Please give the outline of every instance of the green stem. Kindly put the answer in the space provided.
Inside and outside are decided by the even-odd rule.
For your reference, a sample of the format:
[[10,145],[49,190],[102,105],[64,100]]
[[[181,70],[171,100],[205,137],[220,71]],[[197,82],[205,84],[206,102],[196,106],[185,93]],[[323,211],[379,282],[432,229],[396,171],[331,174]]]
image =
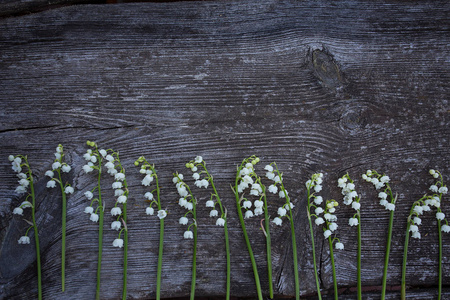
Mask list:
[[[128,230],[127,228],[124,232],[124,252],[123,273],[123,287],[122,300],[126,300],[127,296],[127,274],[128,246]],[[127,208],[126,203],[123,203],[123,219],[125,224],[127,224]]]
[[[315,277],[317,291],[318,295],[318,299],[320,300],[323,298],[321,297],[320,284],[317,269],[316,257],[315,250],[314,235],[312,222],[310,212],[310,204],[308,203],[307,212],[308,219],[309,223],[311,239],[312,244],[313,262]],[[309,190],[308,192],[308,202],[309,202]]]
[[[285,189],[283,182],[281,180],[280,185],[281,183],[281,189],[285,194],[287,207],[289,208],[289,217],[291,228],[291,239],[292,243],[293,259],[294,275],[295,289],[296,299],[299,300],[300,298],[300,290],[299,279],[298,268],[297,247],[295,233],[294,223],[290,199]],[[275,162],[274,164],[278,175],[281,179],[282,176]]]
[[209,173],[206,167],[204,162],[202,162],[202,166],[205,171],[207,175],[207,176],[211,178],[211,185],[216,196],[217,204],[218,202],[221,212],[221,214],[225,220],[224,229],[226,252],[226,260],[227,264],[226,275],[226,300],[230,300],[231,280],[231,266],[230,249],[228,231],[227,222],[227,218],[224,214],[224,210],[219,196],[214,184],[213,179],[213,178]]
[[392,235],[393,223],[394,211],[390,211],[390,217],[387,242],[386,250],[384,267],[382,283],[382,292],[381,299],[383,300],[385,299],[387,280],[387,272],[389,260],[390,251]]
[[333,247],[333,243],[331,237],[328,237],[330,251],[330,255],[332,267],[333,282],[334,288],[334,296],[335,300],[339,299],[338,298],[338,292],[336,276],[335,264],[334,260]]
[[35,193],[34,189],[32,173],[27,161],[26,161],[29,171],[31,195],[32,195],[32,219],[34,231],[35,239],[36,252],[37,266],[38,288],[38,300],[42,300],[42,283],[41,268],[40,249],[38,231],[35,215],[36,202],[35,199]]
[[[127,202],[123,203],[123,212],[122,216],[124,224],[125,229],[124,236],[124,252],[123,273],[123,283],[122,300],[126,300],[127,296],[127,277],[128,255],[128,237],[127,216]],[[125,190],[125,195],[128,199],[129,194],[127,181],[125,178],[123,184],[124,185],[126,192]],[[121,172],[125,173],[125,170],[123,168],[119,158],[119,154],[117,152],[116,155],[121,171]]]
[[441,298],[442,292],[442,243],[441,226],[441,222],[439,219],[437,223],[438,225],[438,231],[439,249],[439,258],[438,277],[438,300],[442,299]]
[[404,248],[403,260],[402,269],[401,290],[401,299],[404,300],[406,299],[406,269],[407,257],[409,240],[410,233],[409,235],[410,225],[410,221],[408,217],[405,239]]
[[160,231],[159,250],[158,256],[157,275],[157,280],[156,299],[158,300],[160,299],[161,289],[161,283],[162,265],[163,249],[164,229],[164,219],[160,219]]
[[359,209],[357,214],[358,224],[357,232],[358,236],[358,240],[357,259],[357,288],[358,300],[362,300],[362,287],[361,268],[361,245],[362,247],[361,238],[361,221],[360,212]]
[[192,214],[195,222],[193,232],[193,237],[194,247],[193,252],[192,269],[191,290],[190,296],[190,300],[195,300],[195,296],[196,276],[196,263],[197,243],[197,226],[196,205],[196,200],[193,196],[191,191],[189,187],[186,185],[187,189],[188,187],[189,193],[190,195],[193,200],[192,204],[193,204]]
[[226,300],[230,300],[231,280],[231,266],[230,253],[230,249],[228,233],[227,222],[227,218],[225,218],[224,231],[225,236],[226,254],[227,265],[226,284]]
[[[160,300],[161,290],[162,267],[163,250],[164,230],[164,219],[160,219],[160,229],[159,250],[158,255],[157,276],[156,298],[155,299]],[[157,190],[158,208],[160,210],[162,209],[161,205],[160,196],[160,190],[159,186],[158,177],[156,176],[155,178]]]
[[[197,227],[198,226],[194,225],[193,232],[193,237],[194,247],[193,252],[192,271],[191,290],[190,296],[190,300],[195,300],[195,296],[196,276],[196,262],[197,242]],[[195,203],[194,206],[194,210],[193,208],[194,214],[195,217]]]
[[65,290],[65,256],[66,234],[66,219],[67,203],[66,196],[62,182],[61,174],[59,169],[57,169],[58,174],[59,178],[59,182],[62,194],[62,242],[61,263],[61,272],[62,292],[66,291]]
[[272,271],[271,249],[270,225],[270,221],[268,212],[267,199],[265,194],[265,190],[263,187],[264,199],[264,205],[265,225],[266,241],[267,263],[268,277],[269,287],[269,291],[270,299],[273,299],[273,292]]
[[243,217],[240,207],[238,203],[238,212],[241,225],[243,230],[244,236],[245,241],[247,246],[250,257],[256,285],[258,297],[259,300],[263,300],[261,288],[260,281],[257,268],[256,263],[252,249],[250,243],[246,229]]
[[246,229],[245,224],[240,205],[240,201],[238,192],[237,191],[238,180],[239,172],[236,178],[236,182],[234,191],[236,198],[236,200],[237,210],[241,226],[243,231],[244,237],[248,250],[251,262],[254,275],[255,281],[258,297],[259,300],[263,300],[260,281],[257,268],[256,263],[254,256],[249,239]]
[[100,289],[101,269],[102,251],[103,233],[104,211],[104,207],[101,198],[101,187],[100,183],[101,177],[101,161],[100,159],[98,174],[98,187],[97,185],[98,192],[99,214],[99,231],[98,252],[97,277],[96,294],[96,300],[100,300]]
[[[297,249],[295,233],[294,224],[293,220],[292,209],[290,208],[289,210],[290,216],[291,234],[292,242],[293,260],[294,270],[295,290],[296,296],[296,300],[299,300],[300,298],[299,276],[298,271],[298,266]],[[290,207],[290,203],[288,199],[288,203],[289,207]]]
[[97,273],[97,277],[96,296],[96,300],[100,300],[100,279],[101,270],[102,250],[102,245],[103,227],[103,223],[104,219],[103,212],[103,207],[100,207],[99,222],[99,233],[98,252],[98,256]]

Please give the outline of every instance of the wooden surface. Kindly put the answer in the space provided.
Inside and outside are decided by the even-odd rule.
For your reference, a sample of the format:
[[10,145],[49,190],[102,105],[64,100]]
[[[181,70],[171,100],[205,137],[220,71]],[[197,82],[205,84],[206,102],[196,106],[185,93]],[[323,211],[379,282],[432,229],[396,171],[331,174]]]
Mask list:
[[0,0],[0,17],[8,17],[19,16],[34,13],[45,10],[58,8],[67,5],[90,2],[91,3],[96,2],[100,2],[99,0],[95,0],[91,1],[87,0],[34,0],[27,1],[21,0]]
[[[363,253],[362,276],[368,299],[378,299],[377,287],[381,284],[388,214],[377,202],[375,189],[360,179],[360,174],[370,168],[389,174],[398,199],[388,280],[394,291],[388,293],[389,299],[398,298],[406,217],[412,203],[425,193],[432,181],[427,172],[431,167],[440,170],[449,183],[450,112],[449,103],[449,3],[445,1],[399,2],[341,1],[330,4],[324,1],[228,1],[106,5],[80,5],[0,20],[0,177],[1,213],[0,293],[4,299],[28,299],[36,296],[35,258],[33,245],[18,245],[17,241],[27,224],[11,212],[23,199],[13,193],[17,182],[6,157],[10,154],[27,154],[37,180],[44,294],[45,299],[92,299],[95,292],[97,241],[97,227],[82,211],[88,204],[82,194],[95,185],[95,177],[81,172],[86,140],[95,140],[101,147],[118,149],[126,167],[130,185],[129,216],[130,249],[128,294],[130,299],[151,299],[155,294],[158,235],[158,221],[145,215],[144,188],[140,184],[141,176],[132,163],[143,154],[158,167],[162,190],[162,200],[169,213],[166,223],[162,293],[163,297],[183,297],[189,295],[192,242],[182,239],[184,227],[176,223],[183,210],[177,205],[177,193],[171,181],[172,173],[178,171],[188,174],[183,164],[198,155],[203,155],[229,213],[232,266],[232,294],[237,297],[255,297],[255,288],[249,259],[237,218],[235,202],[229,186],[234,180],[236,166],[245,157],[256,153],[261,159],[260,172],[265,164],[275,161],[284,173],[285,184],[295,204],[295,220],[300,261],[301,294],[313,297],[315,291],[310,242],[306,217],[304,183],[313,172],[320,171],[325,174],[323,197],[342,200],[335,181],[346,172],[356,179],[357,191],[362,194]],[[213,297],[225,295],[225,256],[222,230],[214,225],[204,205],[209,193],[194,189],[200,201],[197,296]],[[408,295],[416,299],[434,298],[437,293],[437,244],[436,221],[432,214],[427,214],[420,229],[423,239],[411,241],[407,268]],[[52,164],[54,148],[61,142],[69,152],[67,158],[73,169],[69,179],[77,190],[68,203],[67,292],[60,293],[59,260],[61,243],[59,191],[46,191],[44,173]],[[338,234],[346,249],[336,253],[337,275],[343,299],[355,299],[356,273],[356,229],[346,226],[352,210],[341,206],[338,210]],[[275,295],[290,296],[294,294],[289,227],[272,227]],[[117,232],[109,230],[110,217],[106,214],[101,299],[118,299],[121,294],[122,251],[111,246]],[[257,218],[247,222],[265,294],[267,290],[264,240]],[[321,284],[324,292],[333,290],[329,254],[316,227]],[[450,298],[450,235],[443,235],[444,296]],[[111,178],[105,176],[103,183],[108,207],[112,206]],[[273,218],[281,200],[271,196],[270,209]],[[450,216],[450,207],[446,196],[441,209]]]

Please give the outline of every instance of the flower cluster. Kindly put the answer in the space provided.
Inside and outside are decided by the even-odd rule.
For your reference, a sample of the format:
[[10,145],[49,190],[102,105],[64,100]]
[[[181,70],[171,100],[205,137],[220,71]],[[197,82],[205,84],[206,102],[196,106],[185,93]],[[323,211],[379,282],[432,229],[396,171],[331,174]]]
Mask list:
[[[238,194],[242,194],[240,198],[241,198],[241,208],[246,209],[244,216],[245,219],[249,218],[263,214],[263,209],[264,203],[262,199],[264,195],[263,191],[263,187],[260,179],[255,172],[254,167],[260,160],[259,158],[255,157],[251,157],[240,170],[238,179],[239,183],[237,189]],[[246,189],[250,189],[249,196],[257,196],[258,200],[254,201],[254,203],[248,199],[244,197],[244,192]],[[252,212],[252,206],[256,207]]]
[[[378,173],[374,170],[367,170],[367,172],[361,176],[367,182],[372,183],[377,190],[381,190],[378,195],[380,199],[380,204],[386,209],[390,211],[395,211],[395,204],[396,198],[393,197],[391,189],[389,185],[390,178],[386,175],[382,175]],[[390,195],[391,200],[390,203],[387,199],[388,195]]]
[[[60,184],[61,188],[65,194],[71,194],[74,192],[74,188],[69,184],[62,185],[61,176],[61,171],[67,173],[71,171],[71,167],[66,163],[62,161],[63,157],[64,157],[63,146],[59,144],[54,154],[56,159],[52,165],[52,169],[45,172],[45,175],[51,179],[47,183],[47,188],[52,188],[56,187],[56,183]],[[58,178],[55,177],[55,171],[58,175]]]
[[444,185],[443,184],[442,176],[440,172],[433,169],[430,169],[428,173],[434,177],[432,178],[439,179],[435,184],[431,185],[429,189],[434,193],[447,194],[448,190],[448,188]]
[[[266,178],[267,178],[273,181],[274,183],[269,186],[268,191],[274,194],[278,193],[278,190],[277,183],[281,183],[281,177],[277,174],[275,174],[277,170],[274,169],[271,163],[270,165],[266,165],[264,169],[266,170],[266,175],[265,173]],[[284,193],[280,191],[280,198],[285,198],[285,193]]]
[[[216,190],[213,182],[213,178],[208,172],[206,168],[206,164],[202,157],[203,156],[196,156],[195,159],[187,163],[186,162],[186,167],[193,172],[192,176],[195,181],[195,185],[199,188],[203,187],[206,189],[209,185],[210,181],[214,191],[211,195],[210,200],[206,201],[206,207],[211,209],[210,213],[210,217],[218,217],[216,221],[216,226],[225,226],[226,220],[226,212],[224,212],[220,198]],[[219,212],[216,208],[218,204],[221,214],[219,218]],[[198,171],[200,167],[203,170]],[[204,175],[204,178],[200,178]]]
[[[338,205],[338,202],[332,199],[325,202],[325,210],[320,206],[323,202],[323,198],[315,194],[322,190],[323,173],[316,173],[305,183],[308,193],[308,201],[309,205],[308,210],[309,212],[314,207],[314,214],[310,215],[316,217],[315,222],[316,225],[319,226],[324,224],[323,233],[325,238],[329,238],[336,231],[338,227],[337,220],[337,216],[334,214]],[[344,244],[340,242],[338,238],[334,237],[332,242],[337,241],[335,245],[336,249],[340,250],[344,249]],[[313,201],[311,202],[311,198]],[[323,217],[321,216],[323,213]]]
[[[17,156],[9,155],[8,160],[11,162],[12,168],[13,171],[19,174],[25,174],[20,172],[22,172],[22,160],[21,156]],[[19,179],[20,178],[22,177],[18,175]]]
[[[442,195],[447,193],[447,188],[443,184],[441,175],[438,171],[430,170],[430,174],[435,178],[440,178],[440,180],[430,186],[430,190],[436,194],[430,195],[425,195],[420,199],[414,202],[412,207],[408,218],[409,228],[409,232],[411,232],[411,237],[419,239],[422,237],[419,231],[419,226],[421,225],[422,221],[420,217],[425,212],[431,211],[431,207],[435,207],[437,210],[436,217],[438,221],[445,220],[445,214],[441,210],[441,201]],[[450,227],[447,225],[443,225],[441,230],[445,232],[450,232]]]
[[187,163],[186,162],[186,167],[192,171],[193,173],[192,177],[195,180],[194,185],[199,188],[205,187],[203,188],[208,188],[210,179],[209,176],[202,178],[201,177],[202,174],[205,173],[204,171],[198,172],[198,167],[199,165],[203,165],[203,160],[202,156],[196,156],[194,160]]
[[320,215],[324,212],[323,208],[318,205],[322,204],[323,200],[322,196],[315,194],[322,190],[323,173],[314,173],[311,177],[305,184],[307,189],[308,197],[308,214],[310,214],[313,207],[314,209],[314,214],[310,215],[316,217],[315,224],[319,226],[325,223],[324,219]]
[[[159,189],[158,178],[156,170],[154,165],[149,164],[145,158],[145,157],[141,156],[135,163],[136,166],[139,166],[141,163],[140,172],[144,177],[140,183],[144,186],[149,187],[154,180],[156,181],[156,185],[155,189],[145,193],[144,196],[145,199],[150,202],[149,206],[146,209],[146,215],[154,215],[155,209],[152,207],[155,206],[158,210],[157,215],[160,220],[165,218],[167,215],[167,211],[162,209],[161,210],[161,206],[159,196]],[[154,193],[156,193],[157,197],[154,196]]]
[[[28,174],[22,173],[22,160],[20,156],[15,157],[12,155],[9,156],[9,162],[10,160],[12,164],[12,168],[17,174],[18,179],[19,177],[19,182],[18,180],[19,185],[16,189],[15,192],[19,194],[21,194],[26,193],[28,188],[30,184],[30,180],[32,180],[33,179],[28,176]],[[13,213],[19,215],[23,215],[23,209],[26,208],[32,207],[32,204],[28,201],[24,201],[18,207],[14,208]]]
[[357,226],[359,223],[358,218],[360,210],[361,205],[360,204],[360,198],[358,194],[355,190],[355,185],[347,173],[344,176],[338,179],[338,187],[342,188],[343,201],[345,205],[351,205],[356,212],[349,220],[349,226]]
[[28,175],[22,172],[22,159],[20,156],[16,156],[10,155],[8,158],[12,165],[12,170],[17,173],[17,177],[19,178],[18,184],[19,182],[19,186],[16,187],[15,191],[17,194],[21,194],[26,193],[29,186],[30,182]]
[[434,177],[432,178],[439,179],[435,183],[431,185],[429,189],[433,192],[433,195],[427,197],[427,201],[426,199],[424,204],[436,207],[437,210],[436,215],[436,219],[440,222],[444,220],[445,224],[441,226],[441,231],[448,233],[450,232],[450,226],[448,225],[448,221],[445,216],[441,209],[441,202],[443,195],[448,194],[448,189],[446,185],[444,185],[442,176],[440,172],[432,169],[428,172]]
[[97,156],[92,153],[94,152],[90,149],[88,149],[86,153],[83,155],[84,159],[88,162],[82,168],[83,170],[86,174],[92,172],[94,169],[94,163],[98,162],[97,161]]
[[[29,186],[33,184],[33,178],[31,173],[31,169],[30,169],[26,160],[26,157],[10,155],[8,158],[12,165],[12,170],[17,173],[18,180],[19,186],[16,188],[15,193],[22,194],[27,192]],[[13,213],[19,215],[23,216],[23,212],[25,208],[32,208],[32,203],[27,200],[32,196],[29,193],[25,200],[18,206],[14,208]],[[31,228],[33,228],[33,224],[26,220],[31,226],[27,230],[25,235],[21,237],[18,241],[19,244],[30,244],[30,238],[28,237],[28,233]],[[29,169],[24,174],[22,171],[24,166]]]
[[338,206],[338,202],[332,199],[331,200],[327,200],[326,203],[324,213],[324,217],[326,225],[326,228],[324,232],[324,237],[327,238],[338,228],[337,222],[336,224],[337,219],[336,215],[332,214],[336,212],[336,207]]
[[[294,205],[290,202],[290,198],[288,195],[288,193],[284,187],[282,180],[282,175],[277,168],[276,163],[273,163],[265,166],[266,174],[267,178],[274,182],[269,186],[268,191],[274,194],[278,193],[280,198],[286,199],[285,203],[280,207],[279,207],[277,211],[278,217],[275,217],[272,222],[277,225],[282,226],[282,218],[285,217],[290,218],[287,214],[290,209],[294,208]],[[278,186],[279,184],[280,191],[278,192]]]
[[[316,225],[320,226],[321,224],[325,224],[323,228],[324,231],[323,234],[325,238],[329,238],[336,231],[338,227],[337,220],[337,216],[334,214],[338,205],[338,202],[332,199],[326,201],[325,209],[324,211],[321,207],[317,207],[315,211],[316,215],[317,215],[323,212],[324,213],[323,217],[317,217],[315,221]],[[337,241],[334,247],[339,250],[344,250],[344,244],[342,243],[336,237],[332,239]]]
[[191,213],[193,217],[193,223],[189,225],[187,229],[184,233],[184,239],[193,239],[194,235],[190,228],[192,226],[197,226],[196,217],[196,208],[197,200],[193,196],[188,185],[183,181],[184,177],[183,174],[175,173],[173,179],[173,183],[175,184],[180,197],[178,204],[189,211],[184,214],[185,215],[178,220],[181,225],[186,225],[189,223],[189,219],[186,217]]
[[[325,223],[321,217],[317,217],[324,211],[321,207],[317,207],[323,202],[323,197],[315,194],[319,192],[322,190],[323,174],[321,173],[316,173],[312,175],[312,177],[305,184],[307,189],[308,195],[308,210],[309,212],[311,208],[315,208],[316,224],[319,223],[318,225]],[[317,221],[317,219],[322,219],[322,221]],[[313,200],[312,202],[310,201]]]
[[[13,172],[16,172],[19,179],[19,188],[15,190],[20,194],[25,193],[29,186],[31,192],[27,195],[24,202],[18,207],[16,207],[12,213],[22,215],[23,211],[23,208],[31,208],[31,221],[24,219],[24,221],[30,225],[26,231],[25,235],[20,237],[17,244],[30,244],[30,238],[28,237],[28,233],[33,227],[34,231],[34,235],[36,256],[37,268],[38,290],[38,299],[42,299],[42,277],[39,241],[39,231],[37,226],[35,213],[36,201],[32,171],[26,156],[19,155],[17,156],[10,155],[8,158],[12,165]],[[21,171],[25,168],[24,172]]]
[[419,200],[414,202],[407,220],[408,220],[409,226],[409,232],[411,233],[411,237],[419,239],[421,238],[421,235],[419,231],[419,227],[422,223],[422,221],[420,217],[423,213],[425,211],[429,211],[430,209],[429,205],[425,203],[428,200],[423,200],[427,198],[427,196],[426,195]]
[[[87,163],[87,164],[83,166],[83,171],[87,174],[94,170],[98,170],[100,176],[102,167],[102,159],[108,155],[105,149],[98,150],[96,142],[87,141],[87,145],[95,149],[88,149],[86,153],[83,156]],[[104,207],[101,201],[101,195],[94,197],[94,193],[97,189],[100,193],[99,181],[98,184],[93,190],[84,192],[85,197],[90,201],[90,205],[85,208],[84,212],[90,215],[90,220],[94,222],[98,222],[99,216],[97,213],[100,208],[103,212]],[[114,166],[112,167],[115,171],[114,165],[111,161],[115,160],[112,156],[108,156],[108,163],[110,163]],[[95,201],[98,205],[94,212],[93,205]]]
[[[111,210],[111,215],[116,218],[111,224],[111,230],[120,230],[118,238],[113,241],[113,246],[116,247],[122,248],[125,240],[121,239],[121,234],[123,230],[127,231],[126,216],[126,205],[128,198],[129,192],[125,174],[125,170],[122,165],[118,153],[113,151],[109,155],[106,149],[104,153],[102,148],[99,152],[107,161],[106,165],[108,170],[108,174],[114,177],[115,180],[111,187],[114,189],[114,196],[117,197],[115,205]],[[123,205],[123,210],[118,206],[119,204]],[[123,223],[124,227],[125,228],[121,228]]]
[[[311,179],[306,182],[305,184],[307,189],[310,193],[311,197],[313,193],[317,193],[321,191],[322,190],[323,174],[324,173],[316,173],[312,175]],[[318,205],[320,205],[322,201],[321,200],[319,204],[315,199],[314,202]],[[312,189],[315,192],[311,193]]]

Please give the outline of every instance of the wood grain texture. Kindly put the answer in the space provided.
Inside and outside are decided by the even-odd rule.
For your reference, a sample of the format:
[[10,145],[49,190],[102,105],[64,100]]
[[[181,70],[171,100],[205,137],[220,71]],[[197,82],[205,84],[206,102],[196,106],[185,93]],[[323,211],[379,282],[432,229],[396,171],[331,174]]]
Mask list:
[[40,0],[0,0],[0,18],[12,17],[17,16],[34,13],[51,9],[59,8],[65,6],[83,3],[85,4],[89,3],[94,4],[105,3],[105,1],[99,0]]
[[[82,172],[85,140],[94,140],[101,146],[120,151],[130,183],[129,218],[129,299],[149,299],[155,295],[158,236],[158,221],[145,215],[144,188],[140,184],[141,177],[133,163],[142,154],[157,166],[162,186],[162,200],[168,211],[164,256],[162,295],[167,298],[187,296],[189,292],[192,243],[181,238],[184,228],[176,222],[182,213],[171,177],[176,170],[187,174],[184,164],[198,154],[204,157],[229,214],[232,269],[232,294],[237,297],[254,297],[255,289],[251,267],[239,224],[233,195],[229,187],[234,181],[236,166],[245,157],[255,154],[265,163],[275,161],[284,173],[285,184],[296,207],[294,216],[299,249],[301,294],[313,297],[315,286],[307,221],[304,183],[314,171],[325,173],[324,198],[342,199],[335,181],[346,172],[356,179],[357,190],[362,196],[363,249],[362,276],[368,299],[377,299],[376,287],[381,284],[388,215],[377,202],[375,189],[360,180],[360,174],[369,168],[384,172],[392,178],[392,188],[398,195],[388,280],[393,289],[389,299],[398,298],[406,219],[410,206],[426,192],[432,181],[427,172],[431,167],[440,170],[448,183],[450,171],[448,156],[450,143],[448,34],[450,5],[447,1],[399,2],[342,1],[331,4],[321,1],[239,1],[235,2],[196,2],[108,5],[82,5],[0,20],[0,146],[1,213],[0,293],[4,299],[27,299],[36,296],[35,256],[32,245],[20,247],[17,242],[27,224],[11,212],[23,200],[14,194],[16,180],[7,160],[9,154],[28,154],[37,182],[44,290],[46,299],[76,299],[93,297],[95,291],[97,228],[82,211],[88,203],[82,194],[95,185],[95,177]],[[194,189],[200,203],[197,295],[208,297],[224,296],[225,287],[225,260],[223,231],[214,225],[202,203],[210,196],[208,191]],[[437,246],[436,219],[430,214],[423,218],[422,240],[410,242],[407,273],[408,295],[416,299],[434,298],[437,293]],[[67,158],[73,169],[69,179],[77,190],[69,199],[67,227],[67,292],[60,293],[59,262],[61,240],[59,191],[46,191],[44,173],[52,164],[54,148],[61,142],[69,152]],[[356,229],[347,227],[347,219],[353,214],[348,206],[338,209],[339,236],[346,249],[336,253],[337,275],[343,299],[355,299],[356,273]],[[275,295],[294,296],[289,226],[272,227]],[[111,220],[106,214],[101,294],[103,299],[118,299],[121,294],[122,252],[111,245],[117,233],[106,228]],[[264,239],[257,219],[247,222],[265,294],[267,290]],[[316,227],[321,284],[325,293],[332,290],[331,265],[327,249]],[[450,235],[444,235],[444,294],[450,298]],[[103,179],[105,198],[109,207],[113,205],[111,179],[106,175]],[[270,210],[273,217],[281,201],[277,197],[270,197]],[[450,216],[446,197],[441,208]]]

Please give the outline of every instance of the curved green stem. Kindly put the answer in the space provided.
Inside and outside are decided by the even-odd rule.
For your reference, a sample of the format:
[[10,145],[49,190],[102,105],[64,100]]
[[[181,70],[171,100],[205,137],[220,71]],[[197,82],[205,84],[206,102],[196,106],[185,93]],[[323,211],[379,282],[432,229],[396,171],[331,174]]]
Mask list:
[[438,231],[439,249],[439,257],[438,276],[438,300],[440,300],[442,295],[442,247],[441,222],[439,219],[437,223],[438,225]]
[[98,252],[97,275],[96,295],[96,300],[100,300],[100,289],[101,269],[102,251],[103,223],[104,220],[103,207],[101,207],[99,217],[99,233]]
[[[240,176],[240,172],[245,164],[251,159],[249,158],[243,160],[240,166],[237,170],[237,173],[235,179],[235,185],[232,189],[235,195],[236,201],[237,210],[240,222],[243,232],[245,243],[246,243],[250,258],[254,275],[255,283],[257,291],[258,299],[263,300],[262,292],[261,287],[259,276],[255,259],[246,229],[241,207],[240,204],[241,200],[239,196],[238,189],[238,183]],[[254,156],[250,157],[253,158]]]
[[59,169],[57,169],[58,176],[59,178],[59,182],[62,194],[62,242],[61,263],[61,276],[62,292],[66,291],[65,290],[65,256],[66,234],[66,219],[67,203],[66,196],[62,182],[61,174]]
[[100,300],[100,289],[101,269],[102,251],[103,233],[104,211],[104,207],[101,198],[101,187],[100,183],[101,177],[101,159],[99,165],[100,167],[98,171],[98,187],[97,185],[98,192],[99,214],[99,230],[98,253],[97,274],[96,296],[96,300]]
[[227,218],[225,218],[224,231],[225,236],[226,256],[227,265],[226,282],[226,300],[230,300],[231,280],[231,267],[230,252],[230,248],[228,232],[227,223]]
[[401,299],[404,300],[406,299],[406,269],[407,257],[409,240],[410,233],[409,235],[410,225],[411,225],[409,219],[408,220],[406,230],[405,240],[404,247],[403,261],[402,268],[401,288]]
[[[127,228],[124,232],[124,252],[123,273],[123,285],[122,300],[126,300],[127,296],[127,268],[128,262],[127,264],[128,256],[128,230]],[[125,224],[127,224],[127,207],[126,203],[123,203],[123,219]]]
[[192,211],[192,215],[194,220],[194,224],[191,224],[188,228],[188,229],[193,225],[194,229],[193,230],[193,240],[194,246],[193,250],[192,271],[191,287],[190,300],[194,300],[195,298],[196,275],[196,264],[197,242],[197,225],[196,206],[197,202],[193,195],[189,186],[185,184],[185,185],[188,190],[191,197],[193,206]]
[[271,300],[273,297],[272,267],[271,252],[271,248],[270,227],[270,220],[268,212],[267,200],[265,192],[265,190],[263,187],[264,201],[264,205],[265,225],[266,241],[267,263],[268,276],[269,288],[269,296]]
[[[123,273],[123,283],[122,300],[126,300],[127,296],[127,278],[128,256],[128,237],[127,216],[127,202],[123,203],[123,211],[122,216],[124,224],[125,229],[124,236],[124,252]],[[126,192],[125,190],[125,195],[128,199],[129,194],[127,180],[125,179],[124,178],[123,182]],[[125,170],[124,170],[119,158],[119,154],[117,152],[116,154],[117,160],[121,169],[121,172],[125,173]]]
[[382,284],[382,292],[381,299],[384,300],[385,298],[386,292],[387,278],[387,274],[389,259],[391,243],[392,235],[393,223],[394,211],[390,211],[390,217],[388,233],[386,249],[385,259],[383,275]]
[[[249,239],[246,229],[244,220],[240,205],[240,202],[239,195],[237,192],[237,183],[238,179],[236,177],[236,182],[234,191],[236,198],[236,200],[237,210],[241,226],[243,231],[244,237],[245,242],[247,246],[251,262],[254,275],[257,292],[258,298],[259,300],[263,300],[260,281],[257,268],[256,263],[254,256]],[[240,174],[238,173],[237,177]]]
[[[198,226],[194,225],[193,232],[193,237],[194,247],[193,252],[192,271],[191,290],[190,296],[190,300],[195,300],[195,296],[196,276],[196,262],[197,242],[197,227]],[[194,205],[194,216],[195,214],[195,203]]]
[[[163,250],[164,232],[164,219],[160,219],[160,229],[159,250],[158,254],[157,275],[157,279],[156,296],[156,300],[160,300],[161,290],[162,267]],[[160,190],[159,185],[158,176],[155,177],[156,184],[157,200],[158,210],[162,209],[160,198]]]
[[158,256],[157,275],[157,282],[156,299],[159,300],[160,298],[161,290],[161,286],[162,266],[163,250],[164,230],[164,219],[160,219],[160,230],[159,249]]
[[32,200],[32,219],[34,231],[35,238],[36,254],[37,263],[38,295],[38,300],[42,300],[42,283],[41,268],[40,249],[38,231],[35,214],[36,203],[35,198],[35,194],[33,180],[32,174],[28,164],[28,162],[26,162],[27,165],[29,170],[30,180],[30,185]]
[[[320,288],[320,283],[317,270],[316,256],[315,251],[314,234],[312,222],[311,218],[310,211],[309,212],[310,206],[308,202],[307,213],[309,223],[312,246],[313,262],[315,276],[316,286],[317,291],[318,295],[317,295],[319,300],[322,300]],[[309,198],[309,191],[308,193],[308,200]]]
[[334,288],[334,296],[335,300],[339,299],[338,298],[338,292],[336,276],[335,264],[334,260],[333,247],[333,243],[331,237],[328,237],[330,251],[330,255],[332,267],[333,282]]
[[226,272],[226,300],[230,300],[231,280],[231,264],[230,251],[229,238],[228,233],[227,218],[224,214],[224,209],[217,191],[213,181],[213,178],[209,173],[206,167],[204,162],[202,162],[202,166],[205,171],[207,175],[207,176],[211,178],[211,185],[214,192],[216,196],[217,203],[218,203],[221,211],[221,215],[222,215],[225,221],[224,228],[224,232],[226,251],[226,263],[227,267]]
[[357,230],[358,238],[357,236],[358,241],[357,258],[357,294],[358,300],[362,300],[362,287],[361,268],[361,241],[361,220],[360,211],[358,210],[357,216],[358,222],[358,226]]
[[[300,298],[299,278],[298,269],[298,264],[297,249],[295,233],[294,224],[293,220],[292,209],[289,209],[290,217],[291,232],[292,246],[293,256],[294,274],[295,286],[296,300],[299,300]],[[290,205],[289,199],[288,201],[288,205]]]
[[[164,246],[164,219],[160,219],[160,225],[159,244],[158,255],[157,272],[156,295],[156,300],[160,300],[161,296],[161,292],[162,270],[163,252]],[[153,193],[155,190],[157,194],[156,200],[153,200],[150,204],[151,207],[154,203],[158,206],[158,210],[162,210],[160,195],[160,189],[159,185],[158,176],[156,175],[153,177],[155,178],[156,188],[150,192]],[[146,162],[142,165],[149,166],[153,174],[158,174],[154,166],[148,163],[148,162],[143,155],[136,161],[135,165],[138,166],[140,162]]]
[[[300,298],[300,288],[299,281],[298,266],[297,247],[295,233],[295,229],[294,224],[291,204],[290,199],[286,191],[282,179],[280,182],[281,187],[281,191],[284,192],[286,199],[286,204],[289,210],[289,217],[291,229],[291,237],[293,256],[294,278],[296,299],[299,300]],[[280,172],[276,163],[273,163],[276,169],[276,171],[279,177],[282,178],[282,174]]]
[[256,285],[258,297],[259,300],[263,300],[261,288],[260,281],[257,268],[256,263],[252,249],[250,243],[246,229],[243,217],[240,206],[238,200],[238,212],[241,225],[243,230],[244,236],[245,241],[247,246],[250,257]]

